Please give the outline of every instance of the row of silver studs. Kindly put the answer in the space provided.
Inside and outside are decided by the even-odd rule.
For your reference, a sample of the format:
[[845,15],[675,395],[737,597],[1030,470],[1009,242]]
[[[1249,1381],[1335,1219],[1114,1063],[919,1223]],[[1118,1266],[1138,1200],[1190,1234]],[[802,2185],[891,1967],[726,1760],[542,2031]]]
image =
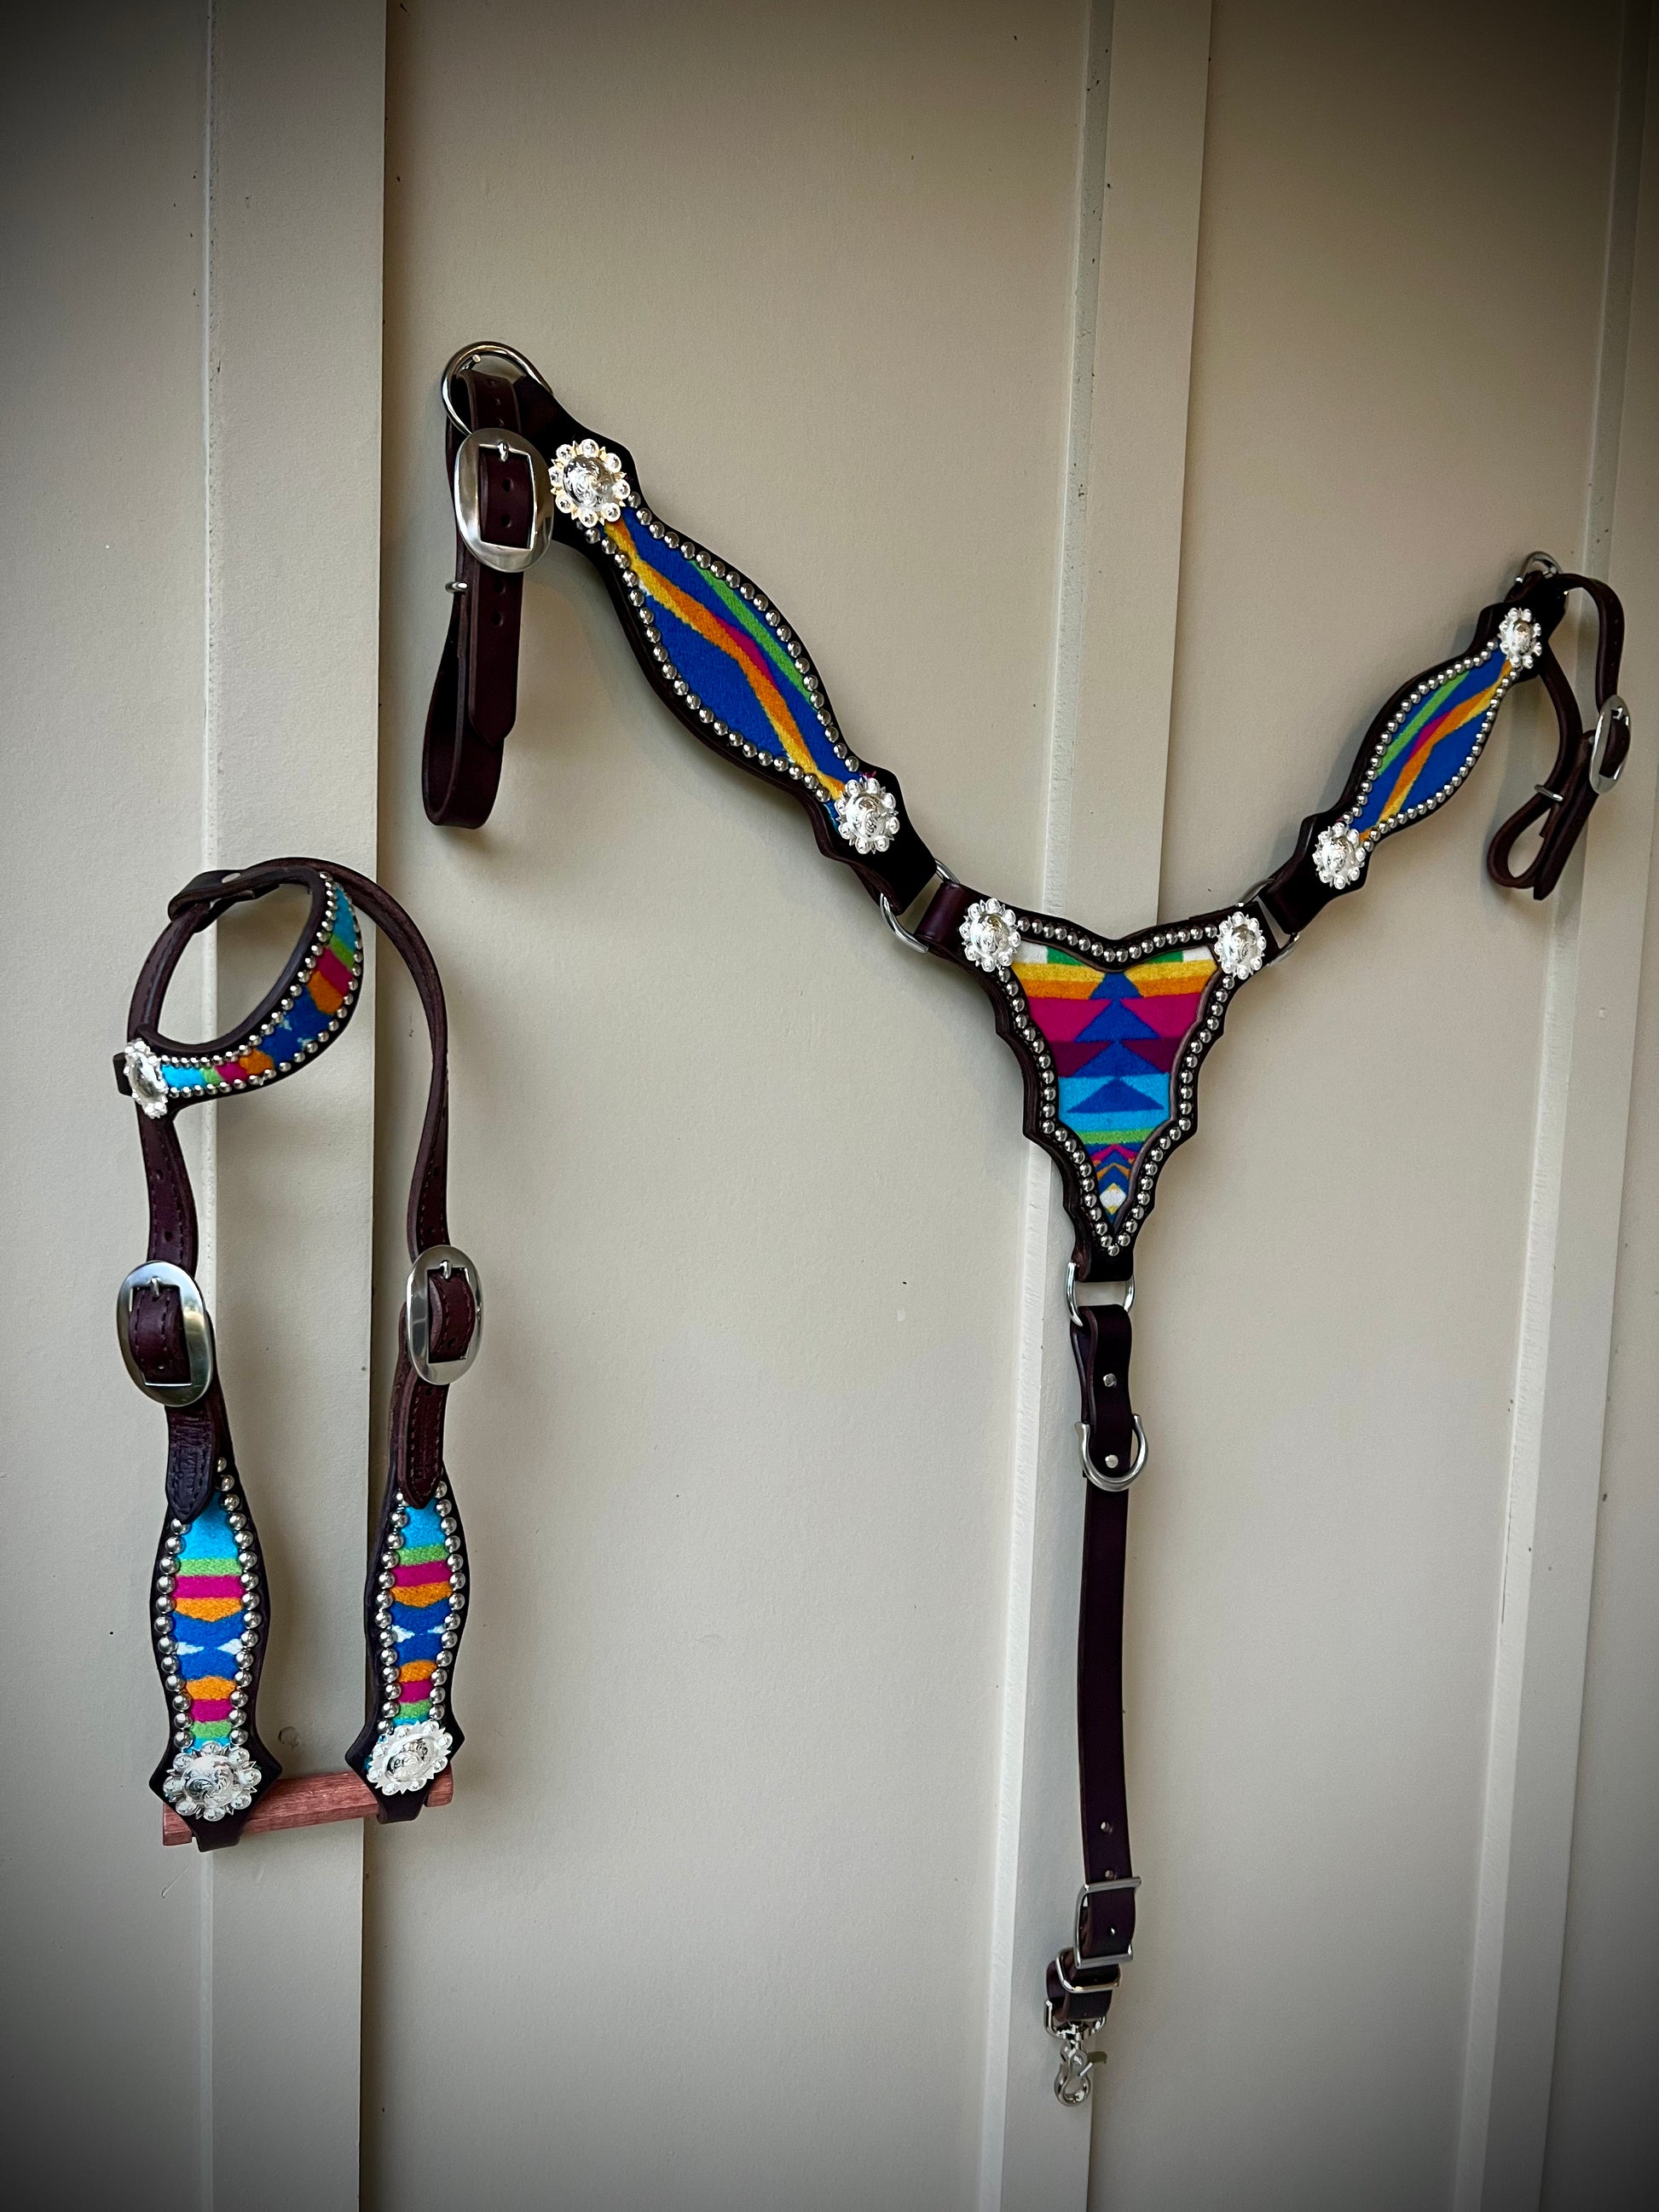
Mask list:
[[[275,1031],[309,982],[333,933],[337,910],[337,888],[329,882],[323,918],[289,988],[264,1022],[236,1043],[212,1054],[168,1054],[158,1066],[214,1068],[263,1042]],[[353,1008],[362,974],[362,942],[360,932],[354,947],[346,993],[342,1005],[321,1034],[305,1042],[295,1054],[269,1070],[246,1077],[235,1085],[203,1083],[167,1087],[169,1099],[181,1101],[205,1095],[216,1095],[226,1088],[241,1090],[267,1084],[289,1073],[320,1051],[343,1024]]]
[[[222,1457],[215,1468],[237,1555],[243,1622],[230,1698],[230,1731],[226,1740],[210,1739],[199,1748],[202,1756],[222,1748],[223,1759],[240,1786],[222,1805],[204,1808],[197,1817],[216,1820],[249,1804],[261,1778],[250,1749],[251,1710],[254,1668],[263,1615],[260,1608],[258,1551],[252,1523],[229,1462]],[[153,1601],[155,1645],[171,1711],[175,1755],[166,1790],[170,1800],[184,1797],[189,1816],[191,1793],[176,1784],[197,1752],[185,1677],[180,1667],[173,1622],[173,1599],[187,1524],[176,1516],[169,1520],[157,1562]]]
[[[1171,1071],[1176,1111],[1143,1150],[1132,1170],[1125,1229],[1115,1234],[1099,1196],[1097,1174],[1085,1146],[1059,1117],[1057,1077],[1047,1040],[1030,1013],[1028,999],[1011,968],[1000,971],[1016,1033],[1038,1069],[1040,1135],[1066,1155],[1076,1172],[1079,1196],[1092,1234],[1104,1256],[1114,1257],[1129,1250],[1152,1204],[1154,1187],[1164,1160],[1195,1129],[1195,1086],[1198,1066],[1222,1028],[1226,1004],[1239,984],[1218,968],[1210,984],[1204,1019],[1194,1028]],[[1198,944],[1210,949],[1210,932],[1191,927],[1155,931],[1127,945],[1111,947],[1067,924],[1015,916],[1020,935],[1075,949],[1108,967],[1124,968],[1157,951]]]
[[[378,1638],[382,1731],[395,1725],[401,1711],[400,1663],[392,1617],[398,1555],[409,1511],[401,1496],[395,1502],[377,1573],[374,1617]],[[444,1626],[440,1634],[440,1654],[429,1682],[430,1717],[434,1722],[441,1718],[460,1632],[459,1617],[465,1607],[466,1582],[459,1528],[447,1481],[441,1480],[434,1493],[452,1583]]]
[[[1346,833],[1375,785],[1388,743],[1425,698],[1462,673],[1488,662],[1495,647],[1462,657],[1423,679],[1407,696],[1379,735],[1362,782],[1346,814],[1331,826],[1337,834]],[[1453,777],[1437,793],[1401,811],[1390,821],[1359,833],[1367,852],[1385,836],[1436,810],[1452,796],[1476,764],[1507,690],[1515,681],[1516,671],[1506,660],[1504,674],[1475,731],[1470,751]]]
[[[714,736],[723,738],[737,754],[792,781],[808,785],[832,807],[836,793],[823,775],[757,746],[718,718],[686,682],[665,647],[646,593],[640,588],[625,551],[607,535],[595,528],[584,532],[590,544],[607,554],[623,574],[624,594],[654,659],[677,696]],[[684,535],[668,528],[637,501],[629,510],[632,518],[652,536],[735,591],[759,615],[783,647],[811,697],[817,720],[833,751],[853,775],[860,773],[863,765],[847,745],[834,720],[820,683],[800,641],[762,592],[741,573]]]

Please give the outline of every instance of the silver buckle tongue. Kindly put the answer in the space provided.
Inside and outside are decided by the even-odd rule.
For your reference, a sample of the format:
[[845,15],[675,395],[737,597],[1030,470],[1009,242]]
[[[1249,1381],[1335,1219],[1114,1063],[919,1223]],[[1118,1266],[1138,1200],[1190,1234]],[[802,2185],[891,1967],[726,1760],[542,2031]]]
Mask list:
[[[551,541],[555,514],[551,486],[546,461],[536,446],[516,431],[504,428],[470,431],[456,452],[453,473],[453,503],[458,529],[470,552],[481,564],[503,574],[522,574],[544,555]],[[530,469],[533,508],[529,541],[524,547],[502,544],[483,538],[479,502],[479,455],[485,452],[525,459]]]
[[[446,1244],[426,1248],[414,1261],[408,1280],[404,1301],[405,1340],[411,1364],[421,1378],[434,1385],[448,1386],[465,1374],[475,1360],[483,1341],[483,1300],[481,1279],[475,1264],[459,1249]],[[467,1284],[473,1303],[475,1323],[465,1352],[452,1360],[434,1360],[431,1355],[428,1280],[434,1272],[447,1278],[459,1273]]]
[[[165,1407],[179,1409],[191,1407],[206,1396],[215,1374],[215,1346],[210,1318],[199,1288],[191,1275],[171,1262],[151,1260],[131,1270],[118,1287],[117,1303],[118,1341],[130,1376],[145,1395]],[[143,1372],[132,1349],[131,1330],[136,1292],[150,1285],[172,1287],[179,1296],[182,1332],[188,1367],[188,1380],[173,1382],[154,1381]]]

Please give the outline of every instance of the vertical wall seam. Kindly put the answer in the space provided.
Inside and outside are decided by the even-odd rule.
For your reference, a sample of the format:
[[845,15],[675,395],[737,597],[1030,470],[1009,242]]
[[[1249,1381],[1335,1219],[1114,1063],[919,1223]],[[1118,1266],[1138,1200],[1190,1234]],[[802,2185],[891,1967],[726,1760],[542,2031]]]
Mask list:
[[[1569,1134],[1579,1000],[1583,848],[1580,848],[1559,892],[1547,953],[1540,1073],[1512,1421],[1504,1558],[1486,1782],[1454,2197],[1458,2212],[1516,2212],[1516,2181],[1500,2178],[1504,2147],[1492,2134],[1504,2068],[1505,1968],[1510,1954],[1517,1800],[1529,1738],[1526,1696],[1540,1512],[1546,1480],[1545,1439],[1565,1188],[1570,1176]],[[1626,386],[1646,106],[1650,10],[1645,0],[1629,0],[1621,44],[1582,544],[1585,570],[1605,574],[1611,547]],[[1536,2161],[1524,2156],[1523,2201],[1535,2205],[1543,2183],[1547,2114],[1539,2114]],[[1548,2033],[1552,2075],[1565,1941],[1554,1957]],[[1570,1858],[1546,1918],[1564,1933]],[[1576,1801],[1582,1714],[1582,1677],[1570,1793]],[[1553,1941],[1537,1912],[1526,1914],[1529,1935],[1540,1942]],[[1592,652],[1587,637],[1579,655],[1581,684],[1587,679]],[[1626,1127],[1630,1068],[1625,1070]]]
[[[1033,1151],[1025,1160],[1020,1214],[1012,1464],[981,2141],[979,2212],[996,2212],[1003,2199],[1010,2038],[1012,2027],[1028,1694],[1047,1302],[1051,1286],[1054,1192],[1048,1161]],[[1087,501],[1104,200],[1113,0],[1095,0],[1090,9],[1079,120],[1069,410],[1061,486],[1042,845],[1038,876],[1042,904],[1052,909],[1063,899],[1069,862],[1073,792],[1087,591]]]

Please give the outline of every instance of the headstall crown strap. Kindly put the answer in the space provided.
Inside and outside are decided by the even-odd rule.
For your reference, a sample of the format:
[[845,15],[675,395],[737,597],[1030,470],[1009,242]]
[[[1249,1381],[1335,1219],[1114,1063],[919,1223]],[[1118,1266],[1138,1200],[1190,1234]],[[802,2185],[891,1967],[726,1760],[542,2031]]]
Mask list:
[[[167,1512],[152,1579],[151,1640],[170,1716],[170,1741],[150,1784],[204,1849],[231,1844],[282,1769],[258,1735],[256,1708],[270,1610],[259,1540],[236,1465],[207,1304],[196,1280],[198,1220],[175,1121],[186,1106],[261,1088],[295,1073],[341,1035],[361,999],[364,954],[358,915],[371,918],[409,966],[428,1024],[433,1068],[407,1212],[410,1268],[392,1390],[391,1473],[370,1559],[365,1606],[370,1684],[368,1717],[344,1758],[375,1795],[382,1820],[412,1818],[464,1740],[449,1691],[466,1602],[465,1540],[442,1458],[447,1388],[471,1365],[482,1340],[483,1293],[474,1264],[448,1242],[447,1013],[436,968],[420,933],[396,901],[353,870],[309,860],[278,860],[249,870],[199,875],[169,903],[169,921],[141,971],[115,1075],[136,1105],[149,1195],[149,1255],[121,1284],[116,1309],[119,1348],[134,1382],[167,1411]],[[308,892],[308,918],[293,956],[262,1006],[235,1030],[205,1047],[175,1044],[158,1027],[165,994],[188,941],[240,901],[262,897],[286,884]]]
[[[520,575],[544,544],[558,540],[597,568],[645,678],[678,720],[708,748],[788,792],[804,809],[821,851],[853,869],[902,942],[968,971],[982,987],[1024,1079],[1024,1133],[1054,1160],[1077,1242],[1066,1291],[1083,1402],[1078,1437],[1087,1493],[1079,1651],[1079,1723],[1085,1869],[1073,1938],[1048,1969],[1048,2025],[1061,2040],[1060,2101],[1083,2102],[1093,2061],[1083,2038],[1102,2022],[1131,1948],[1137,1881],[1130,1865],[1123,1774],[1121,1655],[1127,1492],[1148,1462],[1146,1440],[1129,1391],[1134,1250],[1169,1157],[1196,1131],[1198,1079],[1240,989],[1284,956],[1323,907],[1361,887],[1383,842],[1443,805],[1472,772],[1508,691],[1539,674],[1558,712],[1562,744],[1550,781],[1493,839],[1487,865],[1495,882],[1545,896],[1629,750],[1629,716],[1616,692],[1622,617],[1612,591],[1536,554],[1478,619],[1468,649],[1402,684],[1370,725],[1335,805],[1308,817],[1284,864],[1232,903],[1118,940],[963,885],[934,855],[910,818],[897,778],[854,753],[799,635],[768,594],[725,558],[664,521],[647,503],[629,448],[577,422],[522,354],[494,341],[463,349],[443,373],[447,469],[457,527],[455,599],[426,727],[422,789],[434,823],[477,827],[494,805],[515,702]],[[1574,590],[1588,592],[1601,619],[1595,728],[1585,731],[1550,641]],[[1525,872],[1509,869],[1516,839],[1541,821],[1540,851]]]

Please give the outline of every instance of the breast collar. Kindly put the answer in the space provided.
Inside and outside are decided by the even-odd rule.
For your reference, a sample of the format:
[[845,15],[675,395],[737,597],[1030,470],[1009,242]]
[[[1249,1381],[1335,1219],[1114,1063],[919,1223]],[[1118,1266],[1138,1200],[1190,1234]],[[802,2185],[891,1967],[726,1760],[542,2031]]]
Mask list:
[[[364,1608],[369,1682],[368,1719],[344,1759],[374,1793],[383,1821],[414,1818],[463,1740],[450,1689],[466,1600],[465,1540],[442,1457],[447,1389],[472,1364],[482,1338],[482,1291],[473,1263],[448,1243],[447,1018],[440,975],[422,936],[398,903],[367,878],[336,864],[287,858],[238,872],[201,874],[169,903],[169,923],[144,962],[131,1002],[126,1045],[115,1061],[118,1086],[135,1099],[150,1206],[148,1259],[122,1282],[116,1310],[120,1347],[134,1382],[167,1411],[167,1513],[152,1578],[151,1642],[170,1711],[170,1741],[150,1784],[204,1849],[232,1844],[282,1768],[258,1735],[255,1707],[269,1630],[270,1601],[258,1538],[236,1465],[207,1304],[196,1280],[198,1225],[176,1121],[187,1106],[259,1090],[306,1066],[343,1030],[360,1000],[364,955],[357,914],[367,914],[404,959],[422,1003],[431,1046],[431,1079],[407,1207],[409,1277],[391,1399],[389,1479],[370,1558]],[[292,957],[261,1006],[234,1030],[205,1045],[179,1045],[158,1027],[167,990],[186,944],[234,906],[292,884],[309,892],[310,913]]]
[[[975,975],[1024,1078],[1024,1132],[1055,1161],[1076,1241],[1066,1285],[1082,1402],[1079,1432],[1086,1498],[1077,1680],[1084,1869],[1072,1937],[1047,1969],[1047,2023],[1063,2047],[1055,2094],[1070,2105],[1089,2095],[1090,2051],[1130,1953],[1136,1911],[1124,1778],[1121,1654],[1127,1491],[1147,1464],[1146,1437],[1129,1392],[1133,1252],[1168,1158],[1197,1128],[1197,1079],[1241,988],[1287,951],[1323,907],[1359,888],[1382,841],[1442,806],[1469,775],[1509,690],[1540,673],[1559,718],[1559,749],[1549,778],[1492,838],[1486,865],[1497,884],[1548,896],[1598,799],[1616,782],[1629,746],[1629,714],[1616,692],[1623,627],[1620,602],[1607,587],[1536,554],[1478,619],[1465,652],[1403,683],[1376,714],[1336,805],[1307,818],[1285,863],[1235,903],[1118,939],[970,889],[935,857],[910,818],[897,778],[854,755],[800,637],[771,599],[730,562],[661,520],[646,502],[632,453],[572,417],[522,354],[493,342],[464,349],[446,368],[447,470],[458,532],[454,603],[426,727],[422,775],[426,812],[438,824],[473,828],[489,816],[515,712],[522,574],[556,538],[597,568],[647,681],[700,742],[799,800],[822,853],[850,866],[903,942]],[[1588,593],[1599,617],[1595,723],[1587,731],[1550,641],[1572,589]],[[1513,867],[1516,842],[1535,827],[1540,842],[1527,866]]]

